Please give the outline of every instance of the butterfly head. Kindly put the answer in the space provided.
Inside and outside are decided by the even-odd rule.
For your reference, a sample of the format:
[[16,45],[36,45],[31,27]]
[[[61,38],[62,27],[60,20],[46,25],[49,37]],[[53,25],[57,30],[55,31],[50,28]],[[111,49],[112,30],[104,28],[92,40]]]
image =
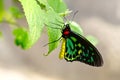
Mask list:
[[62,37],[65,38],[69,36],[71,31],[70,26],[70,24],[66,23],[68,24],[64,24],[64,27],[62,31]]

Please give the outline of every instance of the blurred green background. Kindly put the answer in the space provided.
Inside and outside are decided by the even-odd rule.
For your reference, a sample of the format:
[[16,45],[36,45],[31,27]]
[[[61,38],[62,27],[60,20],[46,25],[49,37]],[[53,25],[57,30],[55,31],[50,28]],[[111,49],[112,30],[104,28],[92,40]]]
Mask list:
[[[95,36],[98,40],[99,42],[97,46],[102,55],[104,60],[104,64],[103,67],[95,68],[97,67],[92,67],[88,65],[78,62],[74,62],[70,63],[65,61],[66,60],[59,60],[58,56],[60,51],[60,46],[55,50],[48,56],[43,56],[43,53],[46,53],[48,47],[44,47],[42,46],[48,42],[48,40],[47,35],[45,29],[43,32],[41,37],[37,43],[30,49],[25,51],[15,45],[11,29],[7,24],[0,24],[0,29],[3,33],[3,38],[0,39],[0,80],[120,80],[120,45],[119,47],[120,41],[120,1],[118,0],[64,0],[68,6],[68,8],[74,12],[78,10],[79,12],[74,19],[76,22],[80,24],[84,31],[85,35],[89,34]],[[14,4],[11,0],[4,0],[5,2],[5,8],[9,8],[10,6]],[[27,26],[27,24],[26,20],[18,20],[20,24]],[[16,4],[15,5],[19,6],[20,5]]]

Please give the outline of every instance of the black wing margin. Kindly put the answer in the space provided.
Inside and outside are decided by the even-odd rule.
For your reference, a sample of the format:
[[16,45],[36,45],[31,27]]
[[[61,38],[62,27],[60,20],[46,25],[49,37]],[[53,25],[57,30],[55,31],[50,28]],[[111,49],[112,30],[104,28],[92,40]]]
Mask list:
[[[78,51],[78,55],[80,55],[81,56],[77,57],[75,61],[79,61],[84,63],[89,64],[89,65],[98,67],[103,65],[103,60],[101,55],[95,46],[92,44],[84,37],[83,36],[71,31],[71,34],[69,34],[77,39],[77,42],[74,44],[76,44],[80,43],[81,47],[80,45],[79,48],[76,47]],[[79,51],[81,51],[80,54],[79,53]]]

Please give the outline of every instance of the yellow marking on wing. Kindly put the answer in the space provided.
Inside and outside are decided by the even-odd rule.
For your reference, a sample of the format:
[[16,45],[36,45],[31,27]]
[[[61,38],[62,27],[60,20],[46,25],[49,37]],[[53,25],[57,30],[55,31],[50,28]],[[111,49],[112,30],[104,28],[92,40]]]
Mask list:
[[78,54],[82,53],[82,52],[81,48],[78,52]]
[[81,47],[81,44],[79,42],[78,47]]
[[63,59],[65,54],[65,50],[67,50],[65,48],[66,42],[64,38],[61,40],[63,40],[60,53],[59,55],[59,59]]

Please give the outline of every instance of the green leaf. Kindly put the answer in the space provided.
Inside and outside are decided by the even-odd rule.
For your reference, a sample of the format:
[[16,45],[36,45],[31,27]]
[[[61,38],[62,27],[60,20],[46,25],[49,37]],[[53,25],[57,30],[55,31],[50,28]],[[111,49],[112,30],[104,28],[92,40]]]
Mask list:
[[10,6],[10,11],[13,16],[18,19],[19,18],[23,18],[23,14],[22,13],[17,7],[13,6],[11,8]]
[[[49,53],[54,50],[56,47],[57,49],[58,44],[59,46],[60,40],[58,41],[55,40],[57,40],[60,38],[60,34],[61,34],[59,30],[53,30],[49,28],[48,31],[48,36],[50,45],[49,43],[49,49],[48,54],[45,55],[51,54]],[[55,43],[50,43],[53,42]],[[57,41],[55,42],[53,41]]]
[[[45,17],[44,13],[45,15],[45,11],[40,8],[40,7],[35,0],[28,0],[30,1],[26,0],[19,0],[21,3],[23,7],[25,14],[29,27],[29,31],[28,35],[29,39],[28,43],[25,44],[27,45],[26,48],[29,48],[36,43],[36,42],[39,38],[41,34],[42,30],[44,26]],[[46,5],[45,1],[44,3],[43,1],[44,0],[39,0],[41,3]]]
[[[57,29],[53,29],[50,27],[48,27],[52,25],[49,23],[58,23],[57,20],[61,20],[59,21],[63,22],[63,19],[53,10],[51,6],[50,7],[46,0],[28,0],[30,1],[26,0],[19,0],[21,3],[23,7],[25,14],[29,27],[28,38],[28,42],[26,44],[26,48],[29,48],[36,43],[36,42],[40,37],[42,30],[44,26],[44,24],[48,25],[46,26],[47,28],[49,40],[49,42],[56,41],[54,40],[58,39],[61,33],[60,32],[59,33]],[[59,41],[51,44],[49,44],[49,49],[48,54],[52,51],[58,46],[59,42]],[[56,25],[52,26],[54,25],[51,26],[54,27],[59,27]]]
[[[57,41],[56,40],[57,40],[61,37],[61,33],[60,29],[53,29],[56,28],[62,28],[64,24],[62,24],[60,23],[63,23],[63,19],[60,19],[62,18],[57,16],[59,15],[54,13],[57,12],[58,13],[66,11],[66,6],[64,2],[62,1],[64,0],[47,0],[49,5],[53,8],[51,9],[55,11],[50,12],[48,18],[48,22],[47,20],[48,23],[47,24],[48,30],[47,28],[49,40],[50,45],[49,43],[49,50],[47,55],[51,53],[50,52],[54,50],[56,47],[57,49],[58,44],[59,46],[60,41],[61,40]],[[57,24],[58,24],[60,25],[54,25]],[[54,42],[54,43],[50,43],[53,42]],[[53,22],[54,24],[52,24]],[[56,41],[55,43],[54,40],[55,41]]]
[[89,40],[94,46],[98,44],[98,42],[97,38],[94,37],[90,35],[86,36],[87,40]]
[[67,8],[64,2],[62,1],[64,0],[47,0],[49,5],[53,8],[55,12],[60,13],[65,12]]
[[13,34],[15,37],[15,44],[18,46],[20,46],[24,49],[26,49],[26,45],[27,47],[26,43],[28,42],[28,33],[26,29],[21,27],[22,28],[17,28],[13,30]]
[[4,13],[4,5],[3,0],[0,0],[0,23],[2,21]]
[[[58,21],[62,22],[64,21],[59,17],[58,18],[58,14],[53,13],[49,13],[50,15],[49,14],[48,19],[46,24],[47,24],[46,28],[47,26],[48,37],[50,45],[49,43],[49,49],[48,54],[56,48],[58,47],[56,46],[58,46],[60,42],[59,41],[52,43],[50,43],[59,39],[61,35],[61,30],[59,29],[53,29],[56,28],[62,28],[60,27],[63,25],[56,20],[60,20]],[[62,25],[60,26],[56,25],[57,24]],[[54,14],[54,16],[50,16],[53,15]],[[53,24],[54,23],[56,24]]]
[[71,28],[73,31],[81,35],[83,35],[83,31],[81,27],[80,28],[79,24],[75,23],[77,22],[71,21],[73,22],[69,21]]
[[0,0],[0,11],[4,10],[4,1],[2,0]]

